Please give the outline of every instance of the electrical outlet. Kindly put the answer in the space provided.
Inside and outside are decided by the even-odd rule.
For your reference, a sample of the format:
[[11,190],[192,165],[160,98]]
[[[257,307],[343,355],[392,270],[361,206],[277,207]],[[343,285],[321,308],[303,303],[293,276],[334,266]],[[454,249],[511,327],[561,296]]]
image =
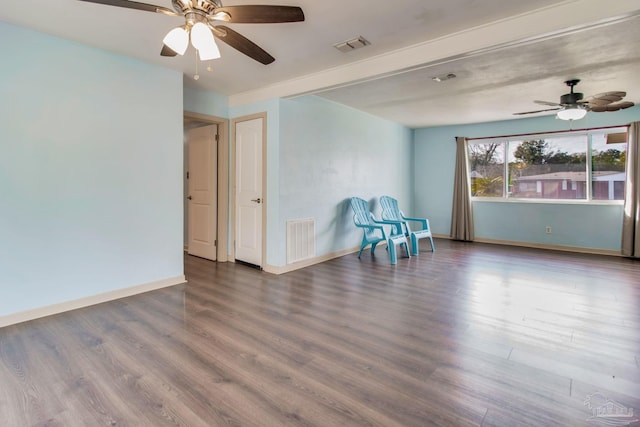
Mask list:
[[552,227],[550,226],[546,226],[545,228],[546,234],[552,234]]

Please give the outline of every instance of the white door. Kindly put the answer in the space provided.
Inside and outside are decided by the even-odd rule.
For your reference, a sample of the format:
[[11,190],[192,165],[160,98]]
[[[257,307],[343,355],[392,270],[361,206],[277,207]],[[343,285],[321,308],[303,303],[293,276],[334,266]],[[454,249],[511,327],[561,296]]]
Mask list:
[[188,198],[188,254],[216,261],[217,214],[217,125],[210,125],[189,130],[188,135],[189,167],[188,185],[189,191]]
[[262,231],[263,223],[262,208],[263,204],[262,183],[262,166],[263,118],[259,118],[235,123],[236,183],[235,195],[236,199],[235,238],[235,259],[258,266],[262,267]]

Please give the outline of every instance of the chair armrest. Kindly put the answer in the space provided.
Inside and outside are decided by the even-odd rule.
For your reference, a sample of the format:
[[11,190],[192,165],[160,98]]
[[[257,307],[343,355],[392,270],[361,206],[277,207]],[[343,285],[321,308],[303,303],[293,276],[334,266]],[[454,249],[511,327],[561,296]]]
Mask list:
[[359,224],[355,223],[355,226],[360,228],[377,229],[384,231],[384,229],[382,225],[366,224]]
[[381,220],[376,220],[374,217],[373,221],[378,224],[383,224],[392,226],[391,229],[391,234],[394,235],[404,235],[403,229],[403,225],[406,221]]
[[424,218],[419,218],[407,217],[403,216],[403,219],[409,221],[418,222],[422,224],[424,230],[425,229],[429,229],[429,223],[428,219]]
[[393,225],[400,225],[404,223],[404,221],[383,220],[378,220],[374,219],[373,221],[376,223],[380,224]]

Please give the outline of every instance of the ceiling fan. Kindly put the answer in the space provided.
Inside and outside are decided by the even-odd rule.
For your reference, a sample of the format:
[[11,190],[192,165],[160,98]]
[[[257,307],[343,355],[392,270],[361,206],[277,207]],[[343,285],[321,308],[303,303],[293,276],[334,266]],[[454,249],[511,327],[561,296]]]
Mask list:
[[628,108],[634,106],[634,102],[624,101],[621,100],[626,96],[626,92],[622,91],[603,92],[589,97],[585,99],[583,94],[578,92],[574,92],[574,87],[581,81],[578,79],[573,79],[563,82],[570,87],[570,92],[561,96],[559,103],[544,101],[532,101],[537,104],[555,107],[546,109],[516,113],[513,115],[522,115],[531,114],[549,111],[558,111],[557,118],[564,120],[578,120],[584,117],[588,111],[597,112],[610,112]]
[[79,0],[86,2],[159,13],[171,16],[183,17],[186,21],[184,25],[172,29],[164,38],[161,55],[170,57],[184,54],[191,39],[192,46],[196,49],[201,60],[220,58],[220,54],[214,36],[242,53],[265,65],[272,63],[276,59],[253,42],[227,26],[214,24],[218,22],[235,23],[275,23],[298,22],[304,21],[305,17],[301,8],[296,6],[256,5],[223,6],[220,0],[171,0],[173,9],[149,4],[126,0]]

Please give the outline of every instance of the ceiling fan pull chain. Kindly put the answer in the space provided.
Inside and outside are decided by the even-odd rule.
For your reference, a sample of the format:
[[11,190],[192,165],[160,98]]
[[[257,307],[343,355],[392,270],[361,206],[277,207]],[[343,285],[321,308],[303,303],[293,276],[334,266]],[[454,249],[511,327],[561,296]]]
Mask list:
[[198,59],[199,53],[196,49],[195,61],[196,71],[194,76],[194,80],[199,80],[200,77],[198,71]]

